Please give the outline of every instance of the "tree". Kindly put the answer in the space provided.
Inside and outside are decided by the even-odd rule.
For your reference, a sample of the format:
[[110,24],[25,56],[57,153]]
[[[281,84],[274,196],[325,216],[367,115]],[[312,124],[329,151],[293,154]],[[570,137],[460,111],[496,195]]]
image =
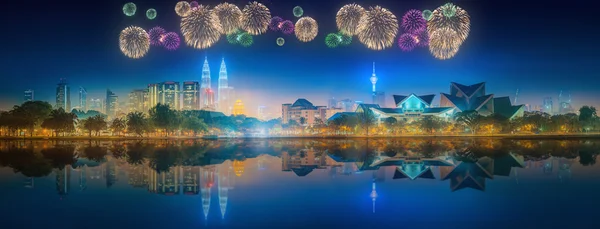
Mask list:
[[134,133],[141,137],[142,137],[144,132],[146,132],[147,129],[149,125],[148,120],[143,112],[132,112],[127,115],[127,122],[126,124],[128,132]]
[[100,115],[95,115],[97,116],[90,117],[87,119],[83,120],[83,128],[88,131],[90,137],[92,136],[92,132],[93,130],[96,134],[97,137],[101,131],[106,129],[107,127],[107,123],[104,116]]
[[126,121],[120,118],[115,118],[111,123],[110,128],[112,131],[114,136],[114,133],[117,133],[117,135],[120,135],[121,132],[126,129]]
[[41,126],[44,128],[50,129],[54,131],[54,135],[57,136],[59,135],[57,134],[62,132],[64,137],[66,132],[71,132],[75,130],[75,126],[77,122],[77,117],[75,114],[66,112],[61,108],[51,111],[50,116],[44,120]]
[[596,108],[592,106],[584,106],[579,109],[579,120],[585,122],[589,121],[597,117]]
[[366,132],[366,136],[369,136],[369,128],[374,125],[376,121],[373,112],[369,109],[362,109],[362,111],[357,112],[358,123]]
[[182,125],[182,129],[190,131],[192,131],[196,137],[198,132],[207,132],[208,130],[208,126],[201,119],[197,117],[192,116],[190,117],[185,117]]
[[468,111],[460,112],[455,115],[455,119],[457,123],[463,125],[471,130],[472,134],[475,134],[477,130],[481,124],[483,117],[479,115],[477,111]]
[[30,136],[33,136],[34,129],[40,126],[45,119],[48,118],[52,110],[52,106],[48,102],[38,101],[27,101],[20,106],[16,106],[12,109],[14,113],[21,121],[20,125],[25,128],[29,130]]
[[441,127],[441,122],[440,118],[432,116],[425,116],[418,121],[419,128],[428,133],[431,134],[435,133],[435,131]]
[[300,125],[305,125],[307,121],[305,117],[300,117],[299,121]]
[[178,124],[180,124],[178,115],[176,111],[171,109],[168,105],[158,104],[154,107],[149,110],[150,119],[155,127],[165,130],[165,136],[168,136],[170,132],[178,128]]

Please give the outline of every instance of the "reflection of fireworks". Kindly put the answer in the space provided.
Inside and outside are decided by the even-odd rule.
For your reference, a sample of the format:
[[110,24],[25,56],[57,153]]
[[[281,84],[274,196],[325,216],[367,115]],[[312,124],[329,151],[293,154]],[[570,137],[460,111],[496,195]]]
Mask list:
[[309,17],[302,17],[296,22],[295,27],[295,33],[297,37],[300,41],[307,42],[311,41],[317,36],[318,30],[318,25],[317,23],[313,18]]
[[205,6],[199,5],[197,9],[191,11],[187,17],[183,17],[180,24],[181,30],[186,43],[188,45],[198,49],[203,49],[211,46],[219,40],[222,32],[222,28],[219,20],[215,13]]
[[401,25],[405,32],[408,33],[413,33],[421,29],[426,28],[426,24],[427,24],[426,20],[422,17],[422,12],[418,10],[413,9],[406,12],[406,14],[402,17],[402,21]]
[[295,17],[301,17],[303,14],[304,13],[302,8],[299,6],[297,6],[293,8],[293,13]]
[[123,13],[127,16],[131,16],[135,15],[137,9],[135,4],[131,2],[127,3],[123,6]]
[[[467,38],[470,31],[470,18],[467,12],[459,7],[451,4],[446,4],[439,7],[433,11],[432,16],[427,25],[430,36],[436,30],[444,28],[448,28],[455,31],[460,39],[461,43]],[[449,17],[445,16],[443,12],[449,8],[455,8],[455,12],[453,16]]]
[[458,51],[462,41],[461,41],[460,37],[457,32],[449,28],[441,28],[430,33],[430,38],[429,49],[431,54],[435,57],[442,60],[448,59],[453,57]]
[[414,35],[406,33],[400,36],[398,40],[398,45],[400,48],[402,50],[406,52],[411,51],[415,48],[417,44],[417,40],[416,40]]
[[281,23],[280,22],[279,28],[284,34],[288,35],[294,33],[295,29],[295,27],[294,23],[289,20],[286,20]]
[[365,13],[365,11],[363,7],[359,5],[352,3],[354,4],[348,4],[344,6],[337,12],[336,19],[337,26],[340,31],[345,34],[352,36],[357,34],[357,30],[360,19]]
[[128,57],[136,59],[143,57],[147,53],[149,49],[150,43],[149,35],[142,28],[134,26],[130,26],[121,31],[119,38],[119,46],[121,51]]
[[190,4],[188,2],[184,1],[181,1],[177,3],[175,7],[175,11],[180,17],[184,17],[187,16],[191,8]]
[[156,10],[152,8],[151,8],[146,11],[146,15],[148,19],[153,20],[155,17],[156,19],[157,14]]
[[248,47],[252,45],[253,43],[253,38],[249,33],[245,32],[244,32],[237,36],[237,42],[244,47]]
[[272,17],[270,22],[269,25],[269,29],[273,31],[277,31],[280,30],[283,20],[281,17],[275,16],[273,17]]
[[156,26],[149,30],[148,33],[151,45],[161,45],[160,39],[162,35],[163,35],[167,32],[164,29],[158,26]]
[[339,35],[334,33],[331,33],[327,35],[325,39],[325,44],[330,48],[334,48],[339,46],[341,42],[342,41],[340,36]]
[[240,26],[240,20],[242,13],[240,9],[236,6],[232,4],[228,3],[221,3],[215,7],[213,11],[219,19],[224,33],[229,34],[237,30]]
[[192,9],[195,9],[199,7],[199,3],[197,1],[194,1],[190,2],[190,5]]
[[379,6],[369,8],[371,9],[361,18],[358,29],[358,39],[369,48],[375,50],[380,50],[391,47],[398,32],[398,22],[396,16],[388,10]]
[[173,32],[169,32],[164,35],[162,43],[166,49],[171,51],[176,50],[179,48],[180,44],[180,38],[178,34]]
[[281,37],[280,37],[276,39],[276,42],[278,46],[283,46],[285,42],[285,39]]
[[426,28],[423,28],[411,34],[415,37],[415,38],[417,41],[417,46],[422,47],[427,47],[429,44],[429,34]]
[[260,3],[256,2],[252,2],[245,6],[242,12],[241,23],[241,28],[248,32],[249,34],[254,35],[258,35],[263,33],[267,30],[269,23],[271,19],[271,15],[269,9],[264,5]]
[[424,10],[422,13],[423,20],[424,18],[427,22],[428,21],[431,19],[432,15],[432,11],[428,10]]
[[339,31],[338,36],[340,36],[341,40],[340,45],[345,45],[343,46],[350,45],[352,42],[352,36],[349,36],[344,34],[340,32]]

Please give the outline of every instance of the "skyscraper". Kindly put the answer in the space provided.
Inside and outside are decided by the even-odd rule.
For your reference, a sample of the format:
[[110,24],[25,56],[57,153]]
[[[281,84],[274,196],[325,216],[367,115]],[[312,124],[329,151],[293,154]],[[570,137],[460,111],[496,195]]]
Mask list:
[[199,110],[200,108],[200,87],[199,82],[195,81],[189,81],[183,83],[183,110]]
[[103,107],[103,103],[102,99],[96,98],[91,98],[89,102],[90,102],[90,104],[89,109],[92,110],[100,112],[104,111]]
[[24,102],[30,101],[34,101],[34,91],[30,89],[24,91]]
[[116,116],[118,108],[118,96],[108,89],[106,91],[106,101],[105,99],[106,105],[106,112],[105,110],[106,115],[110,118],[114,118]]
[[553,101],[551,97],[545,97],[543,100],[543,112],[547,113],[551,115],[552,115],[554,110],[553,109]]
[[58,108],[62,108],[66,111],[71,111],[70,86],[69,88],[69,86],[64,78],[61,78],[59,83],[57,84],[56,95],[56,104],[55,106],[58,110]]
[[244,105],[241,100],[237,99],[235,103],[233,109],[233,115],[245,115],[245,110]]
[[230,89],[228,85],[228,76],[227,72],[226,65],[223,57],[222,62],[220,68],[219,74],[218,89],[217,101],[218,111],[222,112],[225,114],[229,114],[231,110],[229,110],[232,104],[231,98]]
[[158,84],[149,84],[147,88],[147,109],[151,109],[151,108],[156,106],[159,102],[159,91],[160,85]]
[[266,117],[266,106],[259,106],[257,112],[257,118],[260,120],[265,121],[269,118]]
[[159,95],[159,103],[167,105],[169,105],[170,108],[178,110],[181,109],[180,104],[180,82],[169,81],[160,84]]
[[209,96],[208,94],[211,90],[211,85],[210,70],[209,65],[206,56],[205,59],[202,70],[201,85],[201,101],[200,106],[203,110],[206,107],[211,107],[209,101]]
[[85,112],[87,112],[88,109],[87,104],[87,92],[85,88],[81,87],[79,89],[79,109]]
[[215,94],[213,90],[209,88],[203,89],[204,91],[204,98],[205,102],[203,106],[199,109],[204,110],[215,111]]
[[375,62],[373,62],[373,72],[371,77],[370,78],[371,84],[372,82],[372,103],[375,104],[376,104],[377,100],[376,89],[376,84],[378,80],[378,79],[375,72]]
[[336,99],[332,97],[332,99],[331,97],[328,101],[328,108],[337,108],[337,101]]
[[136,89],[129,93],[129,97],[128,104],[129,112],[147,112],[145,105],[146,104],[145,99],[146,91],[148,90],[142,89]]

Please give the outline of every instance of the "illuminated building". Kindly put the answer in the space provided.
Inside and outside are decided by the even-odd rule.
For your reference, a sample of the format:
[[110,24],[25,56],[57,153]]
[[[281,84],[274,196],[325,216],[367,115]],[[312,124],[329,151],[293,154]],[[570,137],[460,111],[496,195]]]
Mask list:
[[85,88],[81,87],[79,89],[79,110],[86,112],[87,112],[88,108],[87,103],[87,92]]
[[412,180],[419,178],[432,179],[436,179],[431,168],[433,166],[443,167],[446,166],[452,166],[455,164],[451,161],[450,161],[443,157],[428,158],[424,157],[407,157],[403,156],[391,157],[381,156],[371,164],[372,167],[379,166],[396,166],[393,179],[399,179],[408,178]]
[[200,192],[200,185],[199,181],[200,177],[200,172],[201,170],[199,166],[184,166],[181,168],[182,180],[182,185],[183,193],[186,195],[198,195]]
[[66,81],[66,79],[62,78],[61,78],[59,83],[57,84],[56,95],[56,103],[55,107],[56,109],[61,108],[66,111],[69,112],[71,111],[71,103],[70,92],[70,88]]
[[54,172],[56,176],[56,188],[58,193],[61,197],[64,196],[68,195],[70,191],[71,169],[69,165],[65,165],[64,168],[60,169],[55,169]]
[[237,177],[241,177],[244,172],[244,170],[245,162],[243,161],[234,160],[233,164],[233,168],[234,172]]
[[551,115],[555,113],[553,111],[554,106],[553,105],[553,101],[551,97],[546,97],[543,99],[543,103],[542,105],[543,109],[542,111]]
[[370,76],[370,81],[372,84],[372,102],[373,104],[377,104],[377,97],[376,88],[376,84],[378,80],[378,79],[375,72],[375,62],[373,62],[373,72],[371,78]]
[[200,108],[202,109],[200,110],[215,111],[214,96],[214,92],[212,89],[208,88],[209,89],[203,89],[205,93],[201,93],[204,95],[205,103],[204,102],[205,106]]
[[268,107],[264,106],[258,106],[257,114],[257,118],[260,120],[264,121],[268,120],[268,118],[266,114],[266,108]]
[[89,110],[93,110],[95,111],[102,112],[104,111],[103,107],[103,103],[102,99],[96,98],[91,98],[89,102],[90,103],[89,108]]
[[568,95],[568,98],[564,99],[562,95],[562,90],[559,95],[558,104],[559,102],[558,113],[560,114],[564,114],[575,113],[575,112],[571,104],[572,104],[571,98],[571,94]]
[[334,98],[330,98],[328,101],[328,108],[337,108],[337,100]]
[[147,108],[148,110],[156,106],[159,102],[160,101],[159,98],[160,85],[158,84],[149,84],[147,88],[147,99],[146,97],[147,104]]
[[344,99],[344,100],[337,101],[335,108],[339,108],[342,109],[343,112],[354,112],[356,109],[356,102],[352,100],[348,99]]
[[314,125],[320,119],[323,123],[329,118],[335,114],[343,110],[339,108],[328,108],[324,106],[315,106],[310,102],[304,98],[300,98],[292,104],[282,104],[282,124],[288,124],[292,121],[302,125]]
[[237,99],[235,103],[233,109],[233,114],[234,116],[241,115],[245,115],[245,112],[244,105],[241,100]]
[[167,105],[172,109],[178,110],[181,108],[180,105],[180,82],[168,81],[160,84],[159,93],[159,103],[166,105]]
[[214,165],[209,165],[211,166],[205,166],[201,168],[200,173],[201,198],[203,211],[206,220],[208,216],[210,208],[211,190],[211,189],[214,184],[215,169],[216,169]]
[[116,116],[118,108],[118,96],[108,89],[106,91],[106,108],[105,112],[106,114],[109,118],[113,118]]
[[200,86],[199,82],[193,81],[183,82],[183,110],[200,110]]
[[209,66],[208,61],[206,56],[205,59],[202,70],[201,83],[201,92],[200,101],[201,101],[200,105],[201,109],[210,108],[212,108],[214,104],[214,99],[214,95],[211,95],[208,93],[212,92],[211,85],[210,69]]
[[148,187],[149,183],[149,176],[150,172],[146,170],[150,170],[152,169],[147,166],[143,165],[131,165],[128,177],[128,184],[135,188],[139,188]]
[[419,96],[415,94],[411,94],[407,96],[399,95],[394,95],[394,97],[396,108],[381,108],[377,105],[375,106],[364,104],[359,106],[356,112],[362,112],[367,109],[367,108],[373,112],[379,123],[386,118],[391,117],[409,122],[417,120],[425,116],[434,116],[449,120],[453,114],[454,108],[450,107],[442,107],[434,108],[431,104],[435,95],[427,95]]
[[220,210],[223,219],[226,213],[228,198],[228,191],[230,186],[229,181],[230,174],[229,173],[229,161],[228,161],[221,164],[217,167],[218,177],[218,195]]
[[129,97],[128,104],[129,112],[147,112],[145,105],[146,105],[146,100],[145,102],[146,94],[147,90],[143,89],[137,89],[129,93]]
[[30,89],[24,91],[24,102],[30,101],[34,101],[34,91]]
[[216,103],[218,107],[218,111],[219,111],[227,115],[231,114],[233,107],[233,100],[234,96],[232,87],[229,87],[228,80],[228,75],[225,62],[223,57],[221,64],[219,73],[218,84],[218,95]]
[[494,94],[488,94],[486,95],[484,82],[468,86],[452,82],[450,88],[450,94],[442,93],[441,92],[440,107],[451,107],[455,108],[455,112],[461,112],[474,110],[480,114],[486,116],[497,113],[510,119],[522,116],[524,111],[524,105],[512,105],[510,99],[507,97],[502,97],[494,98]]
[[158,194],[169,195],[175,195],[179,194],[179,168],[177,167],[171,167],[168,171],[164,171],[158,174],[157,181],[157,192]]
[[375,212],[375,203],[378,196],[377,192],[376,191],[376,186],[375,182],[372,182],[372,192],[370,194],[371,200],[372,198],[372,203],[373,208],[372,210],[374,214]]

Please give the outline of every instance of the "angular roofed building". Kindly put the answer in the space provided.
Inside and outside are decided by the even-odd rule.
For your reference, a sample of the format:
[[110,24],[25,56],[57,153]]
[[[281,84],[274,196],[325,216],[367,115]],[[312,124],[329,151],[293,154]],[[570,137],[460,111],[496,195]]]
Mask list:
[[413,93],[407,96],[401,95],[393,95],[396,108],[374,108],[372,110],[380,122],[388,117],[392,117],[398,120],[403,120],[409,122],[419,119],[425,116],[434,116],[446,119],[452,118],[455,109],[452,107],[433,107],[432,103],[435,96],[434,94],[420,96]]
[[504,97],[494,98],[494,94],[486,94],[485,89],[485,84],[484,82],[471,85],[468,86],[452,82],[450,88],[450,94],[441,93],[440,106],[445,107],[454,107],[457,112],[472,111],[476,111],[480,114],[486,116],[496,114],[503,116],[509,119],[522,116],[524,111],[524,105],[512,105],[509,97]]

